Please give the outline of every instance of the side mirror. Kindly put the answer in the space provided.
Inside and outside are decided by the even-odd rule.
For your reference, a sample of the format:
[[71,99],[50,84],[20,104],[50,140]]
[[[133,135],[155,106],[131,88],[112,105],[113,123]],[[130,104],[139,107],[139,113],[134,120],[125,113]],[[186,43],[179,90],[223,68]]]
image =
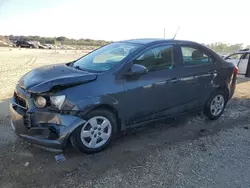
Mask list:
[[137,64],[133,64],[130,70],[126,73],[124,74],[127,76],[140,75],[144,74],[148,72],[148,70],[145,66]]

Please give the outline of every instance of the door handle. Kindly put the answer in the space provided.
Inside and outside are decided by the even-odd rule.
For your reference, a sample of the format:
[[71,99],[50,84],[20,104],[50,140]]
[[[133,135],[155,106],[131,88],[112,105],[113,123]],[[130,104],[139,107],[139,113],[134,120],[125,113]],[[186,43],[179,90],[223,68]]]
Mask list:
[[175,83],[179,82],[179,78],[175,77],[171,79],[170,82],[171,83]]

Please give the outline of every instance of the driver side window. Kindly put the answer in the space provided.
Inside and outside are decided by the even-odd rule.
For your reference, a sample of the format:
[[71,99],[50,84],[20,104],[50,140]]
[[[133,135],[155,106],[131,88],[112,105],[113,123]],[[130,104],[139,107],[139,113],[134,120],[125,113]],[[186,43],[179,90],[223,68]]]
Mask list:
[[145,66],[148,70],[150,72],[160,70],[168,69],[172,69],[173,67],[173,46],[171,45],[165,45],[167,46],[162,46],[153,48],[145,52],[135,60],[134,59],[134,64],[139,64]]

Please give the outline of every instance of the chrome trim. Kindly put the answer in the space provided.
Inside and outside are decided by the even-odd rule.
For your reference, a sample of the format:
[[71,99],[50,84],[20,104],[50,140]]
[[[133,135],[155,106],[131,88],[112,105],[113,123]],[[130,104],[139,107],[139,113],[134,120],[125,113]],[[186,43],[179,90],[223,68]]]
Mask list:
[[16,103],[14,99],[13,103],[14,105],[26,110],[27,110],[27,104],[26,107],[24,107]]

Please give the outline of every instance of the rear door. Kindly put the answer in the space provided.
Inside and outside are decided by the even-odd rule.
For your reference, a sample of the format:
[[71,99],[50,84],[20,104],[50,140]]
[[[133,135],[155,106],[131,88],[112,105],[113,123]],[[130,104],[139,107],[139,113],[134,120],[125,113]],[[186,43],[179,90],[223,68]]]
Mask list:
[[213,80],[216,76],[218,72],[216,63],[214,59],[210,53],[198,45],[193,45],[181,44],[179,47],[180,52],[182,55],[182,72],[183,72],[182,76],[181,81],[186,82],[187,85],[189,85],[190,89],[194,91],[188,93],[190,94],[189,99],[191,101],[192,101],[193,106],[192,107],[191,105],[189,110],[194,109],[199,109],[208,95],[212,92],[213,88],[212,86]]

